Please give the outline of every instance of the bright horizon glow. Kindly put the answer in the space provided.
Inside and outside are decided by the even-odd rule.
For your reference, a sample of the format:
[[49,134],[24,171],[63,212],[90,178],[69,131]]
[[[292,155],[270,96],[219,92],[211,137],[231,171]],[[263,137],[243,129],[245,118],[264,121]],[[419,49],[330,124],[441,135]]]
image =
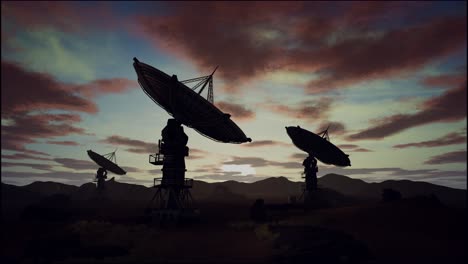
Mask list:
[[223,172],[239,172],[241,176],[254,175],[256,174],[256,170],[249,164],[244,164],[236,165],[226,164],[228,165],[223,165],[221,168]]

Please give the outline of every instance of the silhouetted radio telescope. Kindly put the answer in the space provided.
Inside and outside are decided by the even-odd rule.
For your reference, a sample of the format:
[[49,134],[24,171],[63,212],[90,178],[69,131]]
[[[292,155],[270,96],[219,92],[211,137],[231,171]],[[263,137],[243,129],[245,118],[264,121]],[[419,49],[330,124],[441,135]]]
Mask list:
[[328,128],[325,130],[317,134],[313,133],[298,126],[294,127],[291,126],[286,128],[287,133],[292,140],[294,145],[309,155],[304,161],[303,160],[305,184],[301,198],[304,197],[304,202],[309,201],[313,192],[317,189],[317,174],[318,170],[317,163],[317,159],[323,163],[342,167],[351,166],[349,155],[346,154],[329,141]]
[[122,168],[117,165],[115,151],[107,154],[101,155],[91,150],[87,151],[89,157],[100,167],[97,171],[96,177],[98,190],[103,190],[105,187],[104,183],[107,176],[107,170],[118,175],[124,175],[127,173]]
[[[166,217],[182,217],[194,215],[193,201],[189,190],[193,184],[193,179],[185,179],[185,157],[189,155],[189,149],[186,145],[189,139],[183,130],[182,124],[194,129],[200,134],[213,140],[225,143],[242,143],[251,141],[237,125],[230,119],[230,115],[219,110],[213,103],[213,75],[217,69],[210,75],[178,82],[177,75],[170,76],[159,70],[134,58],[133,65],[138,76],[138,81],[142,89],[154,102],[167,111],[174,119],[169,119],[166,126],[162,131],[162,140],[159,140],[159,152],[150,156],[149,162],[154,165],[162,165],[162,178],[154,178],[154,185],[156,192],[148,207],[149,211],[162,219]],[[201,93],[208,84],[208,95],[206,100]],[[184,83],[198,82],[193,88],[189,88]],[[199,88],[199,92],[194,92]]]

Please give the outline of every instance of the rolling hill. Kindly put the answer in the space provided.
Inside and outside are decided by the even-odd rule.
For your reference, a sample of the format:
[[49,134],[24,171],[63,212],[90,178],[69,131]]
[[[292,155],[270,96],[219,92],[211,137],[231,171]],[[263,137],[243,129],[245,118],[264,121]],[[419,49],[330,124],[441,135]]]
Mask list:
[[[404,198],[419,196],[427,196],[433,194],[443,203],[450,206],[466,207],[466,190],[455,189],[424,182],[417,182],[406,180],[391,180],[378,183],[368,183],[361,180],[335,174],[329,174],[319,178],[319,185],[331,199],[344,199],[344,197],[375,200],[380,200],[383,188],[391,188],[400,192]],[[261,197],[267,201],[286,203],[289,196],[300,197],[302,190],[302,182],[293,182],[284,177],[273,177],[252,183],[244,183],[233,181],[210,183],[195,181],[192,194],[196,200],[224,202],[231,201],[250,201]],[[35,182],[25,186],[15,186],[2,183],[2,204],[9,202],[16,204],[25,204],[31,201],[35,201],[41,197],[57,194],[64,194],[69,196],[74,200],[84,200],[97,199],[97,191],[93,183],[86,183],[79,187],[53,182]],[[117,182],[113,178],[106,182],[106,191],[102,197],[111,200],[142,201],[148,201],[154,193],[154,189],[140,185]]]

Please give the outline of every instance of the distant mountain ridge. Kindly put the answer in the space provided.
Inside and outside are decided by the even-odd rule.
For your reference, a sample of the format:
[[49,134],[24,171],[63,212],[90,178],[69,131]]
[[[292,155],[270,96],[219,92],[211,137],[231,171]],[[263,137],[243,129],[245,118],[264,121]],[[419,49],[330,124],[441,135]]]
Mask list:
[[[466,190],[455,189],[424,182],[416,182],[408,180],[390,180],[379,183],[369,183],[338,174],[328,174],[318,179],[319,186],[327,191],[330,199],[343,199],[344,196],[365,199],[377,200],[381,198],[382,189],[391,188],[400,192],[404,198],[415,196],[425,196],[433,194],[437,196],[441,202],[447,205],[459,207],[466,207]],[[302,192],[302,182],[293,182],[284,177],[273,177],[251,183],[246,183],[231,181],[212,183],[208,183],[201,181],[195,181],[192,194],[196,200],[207,200],[219,202],[250,200],[259,198],[263,198],[269,201],[287,202],[289,196],[299,197]],[[84,200],[95,199],[97,195],[95,184],[91,183],[86,183],[79,187],[55,182],[35,182],[25,186],[15,186],[2,183],[2,201],[15,199],[16,204],[23,196],[30,200],[34,200],[38,197],[59,194],[65,194],[76,200]],[[105,183],[107,191],[102,197],[112,200],[147,201],[154,195],[154,188],[133,184],[122,183],[111,179]]]
[[330,188],[343,194],[358,197],[380,199],[383,189],[390,188],[398,191],[402,194],[403,198],[418,196],[425,196],[435,194],[443,204],[459,207],[466,207],[467,194],[466,190],[451,188],[430,183],[407,180],[388,180],[378,183],[368,183],[359,179],[353,179],[346,176],[335,174],[328,174],[318,179],[319,185],[328,188]]
[[37,181],[27,185],[21,187],[23,188],[32,192],[33,192],[37,193],[41,195],[46,195],[63,194],[70,195],[79,189],[79,187],[74,185],[69,185],[61,183],[55,182],[50,181],[42,182]]

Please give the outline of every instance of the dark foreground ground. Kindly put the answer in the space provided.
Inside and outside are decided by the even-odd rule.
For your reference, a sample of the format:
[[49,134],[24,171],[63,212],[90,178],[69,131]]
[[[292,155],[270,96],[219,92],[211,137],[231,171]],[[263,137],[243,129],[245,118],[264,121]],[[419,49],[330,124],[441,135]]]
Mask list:
[[424,199],[406,199],[384,204],[375,202],[343,207],[311,210],[306,212],[302,209],[277,206],[269,206],[269,221],[263,224],[256,224],[249,220],[249,208],[253,202],[225,203],[220,204],[203,202],[198,204],[201,212],[199,221],[179,226],[160,227],[146,224],[143,215],[143,204],[106,201],[84,202],[47,201],[47,206],[26,207],[18,211],[13,209],[3,210],[2,225],[2,263],[467,263],[466,210],[447,207]]

